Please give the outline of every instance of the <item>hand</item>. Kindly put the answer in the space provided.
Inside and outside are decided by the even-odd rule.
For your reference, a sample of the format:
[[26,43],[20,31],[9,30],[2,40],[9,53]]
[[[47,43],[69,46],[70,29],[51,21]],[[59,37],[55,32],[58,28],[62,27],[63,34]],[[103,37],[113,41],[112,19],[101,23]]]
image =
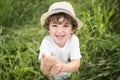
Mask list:
[[62,63],[58,62],[60,63],[58,63],[52,66],[51,71],[50,69],[50,74],[53,75],[59,74],[62,70],[62,66],[63,68]]
[[56,57],[50,55],[44,54],[42,56],[42,61],[44,65],[48,67],[52,67],[54,65],[58,63],[58,61]]

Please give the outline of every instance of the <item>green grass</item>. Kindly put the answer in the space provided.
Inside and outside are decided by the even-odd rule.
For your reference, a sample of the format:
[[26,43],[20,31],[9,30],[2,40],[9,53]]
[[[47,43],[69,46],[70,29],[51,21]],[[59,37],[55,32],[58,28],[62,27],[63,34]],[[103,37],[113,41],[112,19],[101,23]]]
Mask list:
[[[41,41],[43,38],[47,33],[41,26],[39,22],[39,19],[41,15],[45,12],[50,4],[55,1],[60,1],[58,0],[49,1],[45,0],[27,0],[19,1],[21,0],[14,1],[16,0],[0,0],[0,80],[44,80],[46,79],[44,75],[40,72],[39,67],[38,55],[39,53],[39,48]],[[78,71],[72,74],[71,80],[120,80],[120,48],[120,31],[119,33],[120,25],[120,13],[119,15],[120,9],[119,11],[120,5],[119,0],[111,0],[107,1],[103,0],[88,0],[90,1],[84,0],[71,0],[69,1],[73,4],[77,16],[83,23],[84,24],[82,28],[76,32],[76,35],[78,35],[80,41],[81,55],[82,53],[81,65]]]

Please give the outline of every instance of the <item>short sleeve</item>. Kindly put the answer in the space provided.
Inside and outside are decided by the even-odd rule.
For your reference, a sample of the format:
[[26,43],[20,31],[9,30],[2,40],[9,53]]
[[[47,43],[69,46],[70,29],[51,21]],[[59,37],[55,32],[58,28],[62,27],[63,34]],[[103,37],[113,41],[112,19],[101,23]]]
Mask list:
[[45,39],[47,38],[44,38],[41,43],[39,50],[40,50],[38,58],[40,61],[42,57],[42,54],[46,54],[50,55],[50,53],[49,42]]
[[70,54],[70,60],[76,59],[80,59],[82,57],[80,51],[80,47],[78,46],[80,46],[78,37],[77,36],[73,36],[71,41]]

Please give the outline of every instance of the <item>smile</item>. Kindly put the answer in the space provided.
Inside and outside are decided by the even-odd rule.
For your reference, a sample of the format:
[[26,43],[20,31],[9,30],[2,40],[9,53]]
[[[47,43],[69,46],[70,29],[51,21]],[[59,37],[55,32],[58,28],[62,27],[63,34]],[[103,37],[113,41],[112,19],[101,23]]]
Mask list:
[[66,35],[56,35],[56,37],[58,40],[62,40],[65,36]]

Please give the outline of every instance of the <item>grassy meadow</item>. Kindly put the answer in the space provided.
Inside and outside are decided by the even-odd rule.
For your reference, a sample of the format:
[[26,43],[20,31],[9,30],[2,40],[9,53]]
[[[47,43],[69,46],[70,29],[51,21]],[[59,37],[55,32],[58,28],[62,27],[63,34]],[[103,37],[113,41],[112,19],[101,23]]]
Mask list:
[[[39,48],[41,41],[43,38],[47,33],[41,25],[39,20],[41,15],[45,12],[46,12],[48,8],[53,2],[60,1],[60,0],[28,0],[0,0],[0,80],[46,80],[46,76],[45,76],[40,72],[39,67],[38,55],[39,53]],[[118,0],[63,0],[71,2],[75,10],[76,15],[83,23],[83,27],[75,33],[79,38],[80,42],[80,48],[82,56],[83,56],[81,60],[81,65],[78,71],[74,73],[71,77],[71,80],[120,80],[120,1]]]

